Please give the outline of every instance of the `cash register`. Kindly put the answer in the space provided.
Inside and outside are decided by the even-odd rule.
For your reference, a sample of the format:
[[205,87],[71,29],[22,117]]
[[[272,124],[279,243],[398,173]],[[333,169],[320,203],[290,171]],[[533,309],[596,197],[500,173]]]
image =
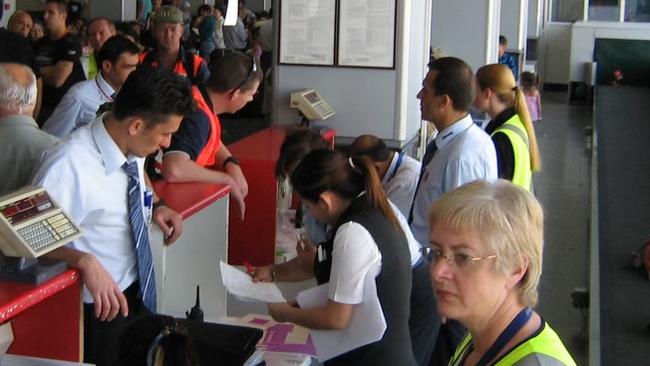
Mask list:
[[45,281],[63,272],[67,267],[65,262],[44,258],[37,258],[81,236],[81,231],[56,204],[42,187],[26,186],[13,193],[0,197],[0,252],[0,279],[14,281],[37,284]]

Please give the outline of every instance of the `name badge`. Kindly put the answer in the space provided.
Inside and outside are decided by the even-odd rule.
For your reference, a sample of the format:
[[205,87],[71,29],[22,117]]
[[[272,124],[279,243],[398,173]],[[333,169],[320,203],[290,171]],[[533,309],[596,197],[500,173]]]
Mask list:
[[326,261],[327,259],[327,254],[323,247],[319,245],[317,250],[318,260],[320,262]]

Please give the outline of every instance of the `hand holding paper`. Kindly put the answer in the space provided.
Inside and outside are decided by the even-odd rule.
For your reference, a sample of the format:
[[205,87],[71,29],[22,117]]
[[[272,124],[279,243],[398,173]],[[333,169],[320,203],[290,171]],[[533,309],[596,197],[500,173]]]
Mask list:
[[[375,279],[371,276],[366,276],[364,283],[364,291],[363,302],[355,306],[351,321],[346,329],[338,331],[332,330],[311,330],[310,333],[315,346],[318,360],[323,362],[351,350],[380,340],[385,332],[387,325],[377,294]],[[301,292],[297,296],[298,305],[302,308],[310,308],[324,306],[328,300],[328,284],[324,284]]]
[[250,275],[240,270],[221,261],[220,265],[222,281],[228,292],[237,297],[243,301],[257,301],[273,303],[282,302],[287,302],[275,283],[264,283],[262,282],[254,283]]

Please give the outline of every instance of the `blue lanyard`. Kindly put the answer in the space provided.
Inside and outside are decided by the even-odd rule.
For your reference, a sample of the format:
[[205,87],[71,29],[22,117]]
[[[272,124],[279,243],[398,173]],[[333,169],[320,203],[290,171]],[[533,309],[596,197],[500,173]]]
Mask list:
[[524,326],[528,322],[532,315],[532,311],[528,306],[520,311],[517,315],[504,330],[488,350],[479,361],[476,366],[488,365],[488,362],[495,358],[505,346]]
[[389,181],[393,179],[396,175],[402,163],[403,158],[403,154],[398,152],[398,159],[396,163],[395,167],[388,179]]

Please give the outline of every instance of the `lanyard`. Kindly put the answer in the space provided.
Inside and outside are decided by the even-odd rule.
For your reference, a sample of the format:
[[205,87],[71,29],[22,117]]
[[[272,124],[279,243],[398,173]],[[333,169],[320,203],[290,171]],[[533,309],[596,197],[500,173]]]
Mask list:
[[101,87],[96,76],[95,81],[96,85],[100,93],[104,98],[110,102],[114,101],[113,100],[113,98],[106,93]]
[[398,159],[397,161],[394,169],[389,177],[388,181],[392,180],[396,175],[399,168],[400,168],[403,158],[403,154],[398,152]]
[[505,346],[524,326],[528,322],[532,315],[532,311],[528,306],[520,311],[517,315],[504,330],[488,350],[479,361],[476,366],[488,365],[488,362],[495,358],[497,355]]

